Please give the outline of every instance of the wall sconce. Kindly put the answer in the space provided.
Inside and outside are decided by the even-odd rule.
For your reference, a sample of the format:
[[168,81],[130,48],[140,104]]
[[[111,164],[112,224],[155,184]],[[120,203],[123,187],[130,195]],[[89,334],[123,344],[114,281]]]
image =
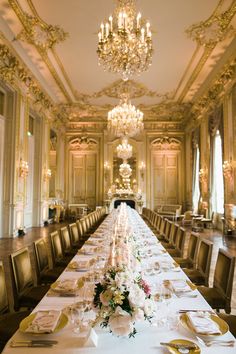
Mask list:
[[49,169],[45,168],[43,172],[43,178],[45,182],[51,178],[52,174],[51,169]]
[[24,161],[25,160],[20,159],[19,170],[19,176],[23,178],[26,178],[28,176],[29,172],[29,167],[28,162]]
[[144,174],[146,167],[145,163],[142,161],[139,166],[140,174],[141,174],[141,178],[144,179]]
[[230,180],[233,178],[233,166],[231,161],[226,161],[228,160],[224,161],[222,168],[223,166],[223,174],[225,179]]
[[202,185],[202,183],[206,183],[207,182],[207,178],[208,172],[206,168],[203,168],[199,170],[199,181]]
[[104,172],[105,180],[107,180],[109,175],[110,167],[109,163],[106,161],[104,164]]

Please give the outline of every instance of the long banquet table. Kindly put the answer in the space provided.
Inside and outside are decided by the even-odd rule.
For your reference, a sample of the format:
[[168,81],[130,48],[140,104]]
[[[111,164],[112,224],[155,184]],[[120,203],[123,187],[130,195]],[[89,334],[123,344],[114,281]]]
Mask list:
[[[195,342],[200,348],[202,353],[215,353],[219,354],[224,353],[235,353],[235,348],[216,345],[211,347],[207,347],[198,343],[196,336],[186,329],[177,321],[178,313],[179,309],[206,310],[211,310],[211,308],[197,290],[193,290],[196,297],[174,297],[169,301],[169,305],[159,304],[157,315],[162,317],[167,309],[172,316],[176,316],[176,326],[170,329],[164,326],[156,326],[155,323],[151,324],[148,321],[136,322],[137,333],[134,338],[130,338],[118,337],[110,333],[108,329],[103,329],[96,325],[95,330],[98,336],[98,343],[97,347],[81,347],[80,335],[73,332],[73,324],[69,321],[66,327],[57,333],[49,334],[39,334],[41,339],[52,339],[59,342],[51,348],[27,348],[28,351],[38,353],[40,349],[41,354],[48,353],[66,354],[100,354],[111,353],[115,354],[142,353],[149,354],[167,353],[168,349],[160,345],[160,342],[168,342],[174,339],[185,339]],[[162,253],[163,247],[157,240],[155,236],[136,211],[132,211],[136,226],[140,233],[139,238],[142,254],[147,254],[147,257],[143,257],[141,263],[142,269],[142,273],[146,281],[152,285],[159,284],[164,280],[179,279],[187,279],[185,273],[179,268],[174,267],[169,270],[150,275],[145,272],[145,268],[149,262],[150,266],[155,260],[161,264],[167,260],[173,262],[172,258],[167,253]],[[93,259],[96,260],[95,267],[104,267],[109,249],[109,242],[110,224],[113,217],[115,216],[110,214],[91,237],[88,244],[83,247],[73,259],[73,261],[89,260]],[[84,295],[84,291],[75,298],[71,297],[51,296],[46,295],[34,310],[33,312],[41,310],[62,310],[80,299]],[[25,353],[26,348],[12,348],[9,343],[13,340],[30,340],[40,337],[38,335],[23,333],[18,330],[7,344],[3,352],[5,354],[20,354]],[[60,279],[78,279],[87,273],[70,270],[68,268],[61,274]],[[100,239],[104,240],[102,247],[97,254],[86,254],[86,247],[91,249],[91,240],[96,242]],[[230,340],[235,339],[229,331],[219,339]],[[142,236],[146,241],[142,243]],[[97,256],[100,255],[99,262]],[[147,240],[151,241],[149,244]]]

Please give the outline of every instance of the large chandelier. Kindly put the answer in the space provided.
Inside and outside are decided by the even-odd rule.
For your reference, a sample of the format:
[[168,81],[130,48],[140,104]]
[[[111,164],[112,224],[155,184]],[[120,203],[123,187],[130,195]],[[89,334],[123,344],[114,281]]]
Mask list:
[[125,160],[127,160],[132,157],[132,145],[128,144],[128,140],[127,137],[125,137],[122,139],[122,143],[117,146],[117,156],[122,159]]
[[144,127],[143,122],[143,113],[128,101],[126,97],[125,97],[118,106],[114,107],[111,111],[108,112],[108,128],[115,136],[122,137],[126,136],[130,137],[138,134],[142,131]]
[[132,172],[132,170],[130,166],[127,162],[123,162],[120,166],[119,169],[119,173],[122,178],[129,178],[131,176]]
[[134,0],[118,0],[118,5],[112,17],[111,15],[106,23],[101,23],[100,31],[98,34],[99,41],[97,51],[99,59],[99,64],[103,66],[105,70],[115,73],[121,74],[123,79],[127,80],[130,76],[138,74],[147,70],[151,64],[152,55],[153,51],[152,46],[152,35],[150,29],[150,23],[143,20],[140,13],[136,14]]

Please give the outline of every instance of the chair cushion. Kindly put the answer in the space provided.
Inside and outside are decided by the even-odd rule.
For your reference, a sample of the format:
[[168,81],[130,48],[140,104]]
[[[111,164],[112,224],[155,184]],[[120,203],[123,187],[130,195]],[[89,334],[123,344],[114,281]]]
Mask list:
[[10,338],[16,331],[18,328],[21,321],[30,314],[30,311],[20,311],[22,312],[8,313],[0,316],[0,330],[1,336],[0,341],[6,343]]
[[193,264],[189,258],[175,257],[174,256],[174,260],[179,264],[181,268],[193,268]]
[[174,249],[167,247],[166,249],[171,256],[174,257],[180,257],[181,255],[180,251],[174,248]]
[[230,331],[236,339],[236,315],[230,315],[221,313],[217,315],[224,320],[229,326]]
[[216,288],[212,288],[204,286],[199,286],[198,289],[199,291],[205,299],[213,309],[224,309],[226,304],[225,298],[221,295],[221,294]]
[[205,279],[199,271],[195,269],[187,269],[183,268],[183,269],[185,273],[194,284],[199,285],[205,285]]
[[22,307],[32,308],[36,306],[44,296],[46,294],[50,287],[50,285],[40,285],[42,286],[37,286],[31,287],[25,290],[23,295],[19,298],[19,306]]
[[56,281],[59,276],[60,276],[64,269],[64,267],[56,267],[52,269],[48,269],[41,273],[40,279],[40,283],[45,283],[43,282],[49,283],[47,282],[52,282]]

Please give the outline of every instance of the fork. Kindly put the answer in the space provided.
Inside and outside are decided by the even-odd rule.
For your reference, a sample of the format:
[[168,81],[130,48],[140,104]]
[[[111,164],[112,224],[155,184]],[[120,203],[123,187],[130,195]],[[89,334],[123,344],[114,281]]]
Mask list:
[[235,342],[234,340],[206,340],[201,338],[197,336],[196,337],[200,344],[204,345],[205,346],[209,347],[213,345],[217,345],[221,346],[232,347],[234,346]]

